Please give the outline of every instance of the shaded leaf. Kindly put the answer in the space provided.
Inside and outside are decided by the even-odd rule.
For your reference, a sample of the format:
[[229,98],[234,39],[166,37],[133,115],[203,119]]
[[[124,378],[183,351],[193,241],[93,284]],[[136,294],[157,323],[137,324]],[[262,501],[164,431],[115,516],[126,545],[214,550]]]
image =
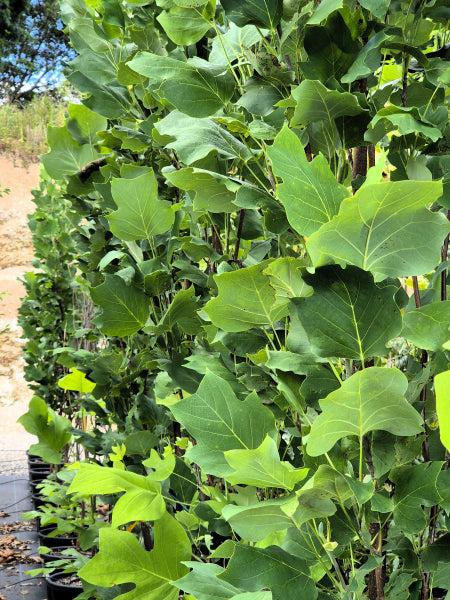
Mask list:
[[106,275],[104,283],[99,286],[90,289],[91,296],[94,303],[102,308],[102,313],[93,319],[93,323],[104,333],[108,335],[117,336],[121,337],[134,334],[142,328],[148,319],[149,313],[149,299],[144,293],[137,289],[127,286],[123,279],[116,275]]
[[322,357],[337,356],[362,360],[366,357],[385,355],[387,342],[398,335],[402,326],[402,316],[394,298],[398,290],[398,284],[376,285],[371,274],[354,267],[341,268],[336,265],[316,269],[315,275],[305,274],[304,279],[314,290],[313,295],[302,299],[294,298],[292,302],[299,318],[308,336],[312,353]]
[[425,463],[412,466],[397,467],[391,471],[389,477],[395,483],[394,502],[394,519],[397,526],[405,533],[419,533],[427,526],[427,519],[422,506],[432,506],[439,503],[441,499],[436,487],[437,478],[443,463],[437,461],[432,463]]

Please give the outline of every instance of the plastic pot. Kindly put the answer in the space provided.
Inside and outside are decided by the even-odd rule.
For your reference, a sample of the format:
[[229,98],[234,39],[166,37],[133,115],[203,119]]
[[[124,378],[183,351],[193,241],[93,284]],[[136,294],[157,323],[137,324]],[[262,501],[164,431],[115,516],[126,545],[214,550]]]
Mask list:
[[46,577],[47,593],[47,600],[74,600],[83,590],[81,581],[76,574],[52,573]]
[[68,549],[72,549],[74,546],[62,545],[53,547],[51,553],[44,553],[39,555],[43,560],[45,564],[54,561],[62,559],[67,558],[65,555],[61,554],[62,551]]
[[50,536],[49,534],[56,529],[50,526],[41,529],[38,534],[39,540],[39,546],[45,546],[51,548],[59,547],[64,546],[74,547],[77,541],[77,537],[69,534],[64,535]]
[[29,474],[30,482],[34,483],[38,483],[43,481],[47,476],[51,474],[50,466],[37,466],[29,469]]

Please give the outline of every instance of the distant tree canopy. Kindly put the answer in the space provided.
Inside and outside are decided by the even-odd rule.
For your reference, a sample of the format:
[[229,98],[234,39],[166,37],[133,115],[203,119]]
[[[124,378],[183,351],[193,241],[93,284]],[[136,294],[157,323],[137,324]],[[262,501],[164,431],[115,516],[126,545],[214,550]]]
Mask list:
[[57,83],[63,63],[73,55],[59,16],[59,0],[0,0],[0,101],[12,103],[30,95],[31,93],[45,88],[49,89]]

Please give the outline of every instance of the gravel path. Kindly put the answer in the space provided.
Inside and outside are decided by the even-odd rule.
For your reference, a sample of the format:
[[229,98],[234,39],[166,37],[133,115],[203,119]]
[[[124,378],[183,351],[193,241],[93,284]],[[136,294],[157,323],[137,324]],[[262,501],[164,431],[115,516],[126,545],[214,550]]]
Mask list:
[[0,189],[10,188],[10,193],[0,198],[0,292],[7,292],[0,304],[0,332],[8,325],[9,331],[0,335],[0,474],[8,475],[26,473],[27,469],[25,450],[37,439],[26,432],[16,422],[17,418],[26,411],[31,394],[23,377],[23,369],[21,331],[17,324],[17,312],[24,294],[23,285],[16,279],[31,269],[30,263],[33,253],[31,242],[31,234],[28,228],[27,215],[35,211],[30,190],[37,185],[39,178],[39,165],[32,164],[25,168],[7,156],[0,154]]

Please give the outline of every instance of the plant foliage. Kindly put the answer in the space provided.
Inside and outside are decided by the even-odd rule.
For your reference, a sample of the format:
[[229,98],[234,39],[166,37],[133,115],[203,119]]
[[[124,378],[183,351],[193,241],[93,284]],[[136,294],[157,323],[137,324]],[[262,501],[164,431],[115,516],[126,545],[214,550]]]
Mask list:
[[[92,321],[74,327],[75,338],[94,342],[84,349],[69,343],[58,350],[58,362],[74,370],[80,406],[97,426],[72,430],[89,459],[78,470],[68,492],[110,496],[113,522],[100,528],[98,553],[78,572],[105,599],[112,589],[122,599],[271,600],[306,598],[441,598],[449,591],[449,390],[448,234],[449,186],[448,65],[445,34],[448,11],[442,2],[229,0],[133,0],[126,3],[102,0],[63,0],[62,15],[77,54],[68,79],[81,94],[82,106],[71,106],[65,126],[49,129],[50,152],[43,157],[45,169],[80,220],[73,233],[79,270],[95,307]],[[96,387],[80,385],[84,375]]]

